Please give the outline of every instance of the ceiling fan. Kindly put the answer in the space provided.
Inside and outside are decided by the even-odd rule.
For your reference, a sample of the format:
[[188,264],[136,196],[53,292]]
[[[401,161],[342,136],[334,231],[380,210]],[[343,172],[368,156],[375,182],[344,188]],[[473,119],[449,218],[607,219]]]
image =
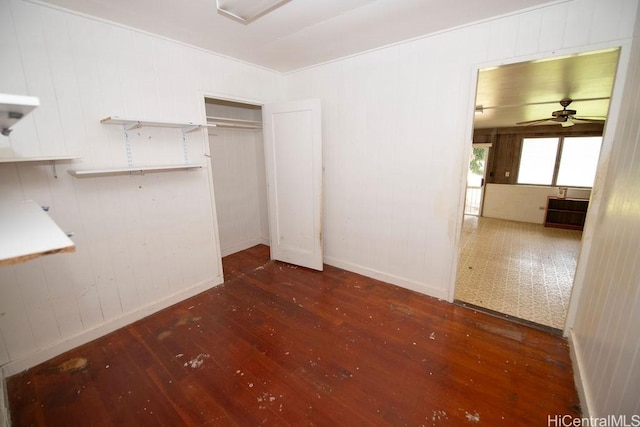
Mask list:
[[543,119],[520,122],[516,123],[516,125],[520,125],[527,126],[544,124],[548,122],[554,122],[559,124],[563,127],[568,127],[582,123],[604,123],[605,119],[604,117],[576,117],[577,110],[566,109],[573,101],[571,98],[565,98],[558,102],[564,109],[552,112],[552,117]]

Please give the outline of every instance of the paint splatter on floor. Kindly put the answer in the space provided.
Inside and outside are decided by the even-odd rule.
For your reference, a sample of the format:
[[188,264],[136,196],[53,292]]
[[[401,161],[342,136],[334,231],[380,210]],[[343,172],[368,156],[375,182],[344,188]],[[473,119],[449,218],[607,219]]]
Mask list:
[[432,419],[433,425],[436,425],[436,423],[448,419],[447,413],[446,412],[442,410],[437,410],[439,411],[434,410],[433,412]]
[[480,417],[478,413],[479,412],[468,413],[470,412],[465,411],[465,416],[467,420],[467,421],[477,423],[480,421]]
[[208,354],[204,353],[200,353],[199,355],[184,363],[183,367],[190,367],[193,369],[201,368],[204,364],[204,360],[209,358],[211,356]]

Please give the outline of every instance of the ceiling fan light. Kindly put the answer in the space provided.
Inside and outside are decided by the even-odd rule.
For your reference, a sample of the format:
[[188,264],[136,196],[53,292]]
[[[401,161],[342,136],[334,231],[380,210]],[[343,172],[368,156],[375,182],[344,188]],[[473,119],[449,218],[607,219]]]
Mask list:
[[575,125],[575,124],[571,118],[567,118],[567,120],[560,123],[562,127],[570,127]]

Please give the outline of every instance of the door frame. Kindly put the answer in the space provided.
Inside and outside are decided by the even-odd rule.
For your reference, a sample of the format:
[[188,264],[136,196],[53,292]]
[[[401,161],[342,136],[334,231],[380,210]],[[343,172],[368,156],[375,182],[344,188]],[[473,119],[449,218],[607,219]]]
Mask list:
[[586,46],[577,49],[572,48],[521,56],[509,61],[494,61],[474,64],[471,68],[467,113],[467,127],[465,137],[467,147],[463,152],[464,160],[460,161],[465,168],[461,168],[456,229],[454,235],[455,261],[451,268],[448,301],[453,303],[455,296],[455,289],[460,260],[462,227],[464,218],[464,200],[466,189],[466,175],[468,168],[468,160],[471,154],[474,127],[473,123],[476,107],[476,95],[478,80],[478,74],[481,69],[537,60],[584,53],[613,48],[619,49],[619,55],[609,107],[609,112],[603,133],[603,141],[595,181],[592,189],[589,209],[587,213],[566,320],[563,335],[568,338],[575,323],[576,315],[580,308],[580,297],[584,284],[585,276],[597,221],[600,215],[604,200],[603,190],[610,157],[612,149],[622,102],[622,95],[624,88],[630,56],[631,40],[622,42],[618,41]]
[[[217,256],[217,264],[218,274],[216,277],[216,284],[220,284],[224,282],[224,277],[218,220],[218,217],[216,205],[215,192],[211,160],[210,143],[209,139],[208,128],[203,128],[200,132],[204,132],[203,145],[203,156],[205,160],[205,167],[207,174],[210,199],[210,206],[212,217],[214,234],[215,248]],[[204,99],[211,98],[227,101],[249,104],[264,108],[265,102],[253,99],[238,97],[231,97],[227,95],[205,91],[201,91],[197,93],[197,100],[200,110],[201,123],[207,123],[206,109]]]

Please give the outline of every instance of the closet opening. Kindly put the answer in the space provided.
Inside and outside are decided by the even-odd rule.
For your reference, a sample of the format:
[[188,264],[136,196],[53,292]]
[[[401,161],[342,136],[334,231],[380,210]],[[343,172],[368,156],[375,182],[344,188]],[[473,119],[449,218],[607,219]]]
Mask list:
[[262,125],[262,106],[258,105],[220,99],[204,97],[208,130],[208,138],[210,161],[217,218],[221,256],[224,257],[260,244],[270,245],[264,151]]

